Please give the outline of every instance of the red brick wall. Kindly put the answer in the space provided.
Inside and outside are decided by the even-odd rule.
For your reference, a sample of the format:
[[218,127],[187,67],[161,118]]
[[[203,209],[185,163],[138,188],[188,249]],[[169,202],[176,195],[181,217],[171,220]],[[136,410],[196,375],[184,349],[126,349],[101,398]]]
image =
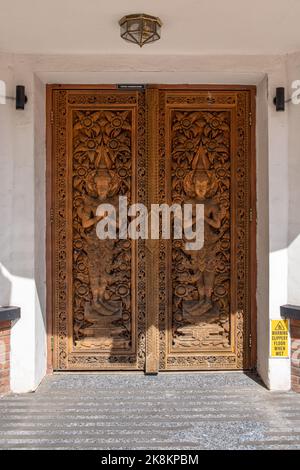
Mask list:
[[291,320],[291,374],[292,390],[300,393],[300,320]]
[[6,393],[10,391],[10,332],[11,324],[10,320],[5,322],[0,323],[0,395]]

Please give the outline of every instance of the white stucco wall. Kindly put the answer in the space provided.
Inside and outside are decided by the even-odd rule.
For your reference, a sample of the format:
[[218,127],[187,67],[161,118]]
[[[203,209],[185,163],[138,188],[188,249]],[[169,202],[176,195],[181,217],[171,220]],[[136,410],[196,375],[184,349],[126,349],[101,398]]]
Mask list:
[[[0,131],[1,173],[0,177],[1,199],[0,214],[1,226],[0,261],[1,265],[0,284],[0,305],[16,305],[21,307],[21,319],[13,326],[11,340],[11,389],[16,392],[35,390],[45,373],[46,348],[44,314],[44,291],[41,295],[40,284],[44,284],[45,278],[37,268],[43,252],[36,239],[38,232],[44,241],[44,228],[39,217],[44,199],[44,187],[42,185],[40,195],[35,194],[39,179],[44,180],[44,154],[38,163],[39,154],[35,147],[34,135],[43,140],[43,124],[40,132],[35,134],[35,115],[37,118],[35,94],[34,79],[31,67],[27,60],[16,60],[12,56],[0,58],[0,78],[6,81],[8,95],[15,96],[15,85],[20,84],[25,85],[29,103],[24,111],[16,110],[14,101],[8,100],[5,105],[0,105],[1,126]],[[42,110],[42,124],[44,119],[44,111]],[[42,90],[42,98],[44,102],[44,94]]]
[[[289,113],[276,113],[272,101],[276,86],[288,86],[287,62],[285,57],[271,56],[110,56],[1,56],[0,57],[0,78],[7,81],[8,88],[13,94],[15,84],[25,84],[29,100],[25,111],[15,111],[13,103],[0,106],[0,123],[4,122],[0,129],[1,182],[0,220],[3,221],[0,233],[0,261],[3,266],[4,275],[0,276],[6,288],[0,288],[0,304],[14,303],[22,307],[22,318],[14,327],[12,337],[12,389],[17,392],[33,390],[44,376],[46,367],[45,306],[45,148],[44,84],[49,83],[204,83],[254,84],[258,86],[257,105],[257,184],[258,206],[258,371],[269,389],[288,389],[290,385],[290,364],[288,359],[269,359],[269,318],[279,318],[280,306],[288,301],[288,257],[292,253],[289,244],[288,218],[289,198],[288,149],[291,144],[289,129],[291,117]],[[296,250],[299,257],[300,249],[299,245]]]
[[[287,294],[288,280],[287,276],[288,264],[288,199],[289,195],[288,188],[288,112],[277,112],[272,102],[275,95],[275,88],[281,86],[287,87],[288,83],[286,71],[286,63],[284,59],[282,68],[269,75],[268,123],[269,140],[268,163],[268,189],[269,221],[269,319],[280,319],[280,306],[287,302]],[[271,389],[281,390],[290,389],[290,359],[278,358],[270,358],[268,362],[268,377],[262,374],[266,384]],[[263,335],[267,333],[262,329],[259,335]],[[259,265],[259,269],[265,269],[263,265]]]
[[269,178],[268,174],[269,158],[269,140],[268,117],[268,77],[266,76],[260,83],[257,88],[257,106],[256,145],[257,201],[257,257],[258,261],[257,278],[257,331],[258,335],[257,340],[257,369],[266,383],[269,376],[269,344],[268,340],[269,318],[269,278],[270,274],[269,257],[269,249],[270,245],[269,240]]
[[[288,243],[288,258],[289,262],[288,277],[288,303],[296,305],[300,305],[300,211],[299,207],[300,197],[300,104],[297,105],[290,103],[287,105],[289,120],[289,220]],[[287,65],[288,81],[290,85],[295,80],[300,80],[300,52],[287,56]],[[289,87],[287,98],[291,96],[292,91]]]

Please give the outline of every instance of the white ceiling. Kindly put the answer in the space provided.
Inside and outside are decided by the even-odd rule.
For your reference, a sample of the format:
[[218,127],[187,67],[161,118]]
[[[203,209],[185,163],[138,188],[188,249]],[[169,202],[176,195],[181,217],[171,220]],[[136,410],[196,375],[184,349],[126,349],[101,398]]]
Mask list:
[[[216,54],[280,54],[300,50],[300,0],[84,0],[0,0],[0,51],[43,54],[141,54]],[[118,21],[123,15],[137,12],[146,13],[161,17],[163,23],[161,40],[142,49],[133,44],[127,43],[120,38]]]

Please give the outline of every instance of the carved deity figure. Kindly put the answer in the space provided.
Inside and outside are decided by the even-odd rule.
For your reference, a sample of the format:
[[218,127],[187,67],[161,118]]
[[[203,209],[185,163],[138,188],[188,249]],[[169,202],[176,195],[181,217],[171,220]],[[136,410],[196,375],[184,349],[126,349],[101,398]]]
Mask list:
[[[113,337],[118,338],[122,333],[122,327],[116,325],[112,329],[112,321],[115,322],[121,318],[122,314],[122,303],[121,299],[111,299],[111,294],[108,289],[113,280],[112,269],[112,265],[116,240],[106,239],[99,239],[96,233],[96,224],[105,216],[97,216],[96,212],[99,205],[105,203],[109,203],[117,209],[118,205],[117,193],[120,186],[120,178],[111,168],[111,161],[104,147],[101,146],[98,167],[90,173],[86,181],[86,194],[82,196],[82,202],[79,206],[77,212],[84,230],[86,244],[85,244],[88,260],[88,265],[90,285],[92,296],[92,302],[86,303],[84,315],[86,320],[93,326],[81,329],[81,335],[88,337],[97,337],[109,347]],[[87,343],[89,338],[82,342]]]
[[[226,213],[224,208],[220,204],[216,195],[217,188],[215,179],[213,175],[209,170],[209,164],[206,154],[206,150],[202,147],[200,147],[195,157],[192,165],[192,169],[186,176],[184,180],[184,189],[189,198],[185,203],[194,204],[204,204],[204,246],[199,250],[184,251],[190,257],[190,269],[192,272],[188,277],[188,281],[196,286],[198,293],[198,302],[184,302],[184,308],[192,312],[204,314],[213,308],[212,297],[214,287],[216,268],[217,245],[221,235],[221,225]],[[195,217],[193,217],[193,224],[195,221]]]

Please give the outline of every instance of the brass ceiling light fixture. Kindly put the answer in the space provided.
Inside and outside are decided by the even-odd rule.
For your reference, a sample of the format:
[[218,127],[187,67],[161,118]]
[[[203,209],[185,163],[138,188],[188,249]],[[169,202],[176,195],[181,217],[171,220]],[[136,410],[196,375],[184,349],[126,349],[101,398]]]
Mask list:
[[121,30],[120,34],[123,39],[130,42],[137,44],[141,47],[145,44],[148,44],[160,39],[160,33],[162,24],[161,20],[157,17],[145,14],[132,14],[123,17],[119,22]]

